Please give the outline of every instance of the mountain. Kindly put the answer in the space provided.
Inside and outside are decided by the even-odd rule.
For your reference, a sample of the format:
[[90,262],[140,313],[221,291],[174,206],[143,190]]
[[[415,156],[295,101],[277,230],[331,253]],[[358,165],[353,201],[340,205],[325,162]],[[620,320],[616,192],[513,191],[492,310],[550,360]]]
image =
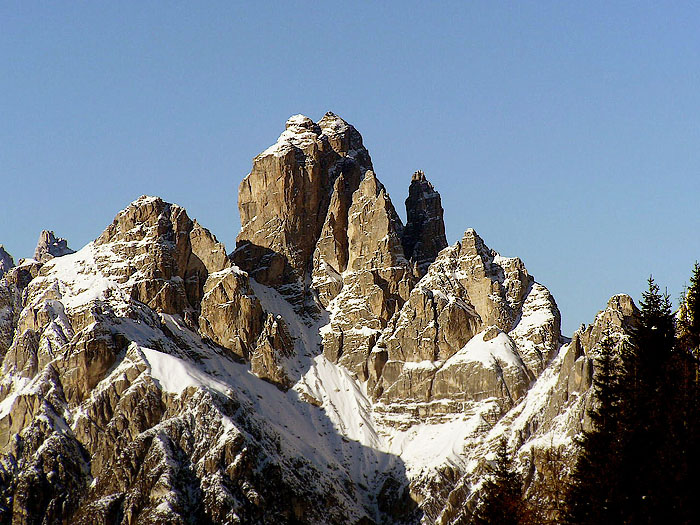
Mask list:
[[544,502],[553,483],[552,454],[566,467],[575,459],[574,436],[586,427],[595,350],[605,331],[622,340],[633,326],[638,312],[629,296],[614,296],[593,323],[567,338],[561,334],[559,310],[550,292],[530,275],[521,259],[501,256],[469,228],[459,242],[447,246],[440,196],[420,170],[411,176],[404,226],[377,174],[357,129],[329,112],[317,123],[299,114],[290,118],[276,143],[254,158],[251,172],[240,182],[238,202],[242,226],[232,253],[181,207],[147,195],[126,206],[97,239],[73,254],[61,239],[46,235],[44,255],[8,269],[0,282],[0,523],[152,524],[219,523],[457,523],[468,518],[499,441],[504,438],[526,480],[528,496]]

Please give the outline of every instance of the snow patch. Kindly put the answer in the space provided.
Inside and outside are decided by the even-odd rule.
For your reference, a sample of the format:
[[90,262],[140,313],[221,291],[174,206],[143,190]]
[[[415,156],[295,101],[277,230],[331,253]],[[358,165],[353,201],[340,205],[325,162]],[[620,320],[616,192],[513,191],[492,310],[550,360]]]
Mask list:
[[524,366],[513,341],[506,333],[499,332],[497,336],[487,341],[483,339],[488,331],[483,331],[470,339],[464,347],[448,359],[445,364],[446,367],[458,364],[472,362],[479,362],[486,368],[490,368],[496,362],[502,365],[521,368]]

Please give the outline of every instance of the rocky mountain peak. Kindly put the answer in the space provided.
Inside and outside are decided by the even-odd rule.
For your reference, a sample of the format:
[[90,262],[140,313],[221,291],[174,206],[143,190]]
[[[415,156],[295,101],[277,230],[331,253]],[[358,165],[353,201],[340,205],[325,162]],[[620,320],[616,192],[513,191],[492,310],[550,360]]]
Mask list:
[[421,182],[426,181],[425,173],[421,170],[418,170],[413,173],[411,180],[411,182]]
[[358,270],[372,268],[389,268],[401,265],[406,263],[401,242],[403,231],[403,225],[384,187],[378,179],[373,171],[368,170],[353,197],[353,202],[349,212],[348,234],[350,250],[348,267],[353,270]]
[[34,254],[34,259],[40,262],[46,262],[55,257],[59,257],[70,254],[75,253],[75,251],[69,248],[68,245],[67,240],[59,237],[56,237],[54,231],[43,230],[40,234]]
[[423,171],[418,170],[413,174],[409,188],[409,194],[405,202],[407,217],[407,221],[404,231],[402,241],[405,256],[415,264],[419,276],[425,275],[428,267],[435,259],[440,251],[447,246],[444,221],[440,195],[426,177]]
[[0,244],[0,278],[15,265],[14,260],[11,255],[7,252],[2,244]]
[[287,121],[286,128],[275,144],[254,158],[251,172],[243,179],[239,189],[238,199],[242,227],[237,239],[237,248],[233,255],[234,261],[259,281],[282,290],[292,301],[303,302],[308,295],[306,279],[312,272],[312,257],[324,229],[329,230],[328,235],[339,235],[346,227],[351,198],[365,172],[372,168],[371,160],[360,135],[354,127],[332,113],[328,113],[317,123],[302,115],[295,115]]
[[204,292],[204,284],[209,274],[226,269],[231,266],[224,248],[209,231],[190,219],[185,210],[177,205],[166,202],[157,197],[142,196],[120,212],[94,243],[96,253],[95,262],[103,273],[118,282],[131,298],[147,305],[157,311],[182,314],[189,323],[195,326]]

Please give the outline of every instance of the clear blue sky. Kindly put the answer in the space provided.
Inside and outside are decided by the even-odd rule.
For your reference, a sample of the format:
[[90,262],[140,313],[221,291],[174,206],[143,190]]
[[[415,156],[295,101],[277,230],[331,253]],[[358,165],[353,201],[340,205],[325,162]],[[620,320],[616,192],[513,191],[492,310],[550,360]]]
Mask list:
[[53,229],[77,249],[96,237],[126,205],[141,194],[152,194],[182,205],[232,250],[239,226],[236,199],[237,185],[250,169],[252,157],[274,142],[290,114],[303,113],[317,120],[330,109],[356,126],[363,136],[377,170],[401,216],[411,172],[422,168],[443,196],[449,242],[457,241],[466,227],[474,227],[490,246],[504,255],[521,257],[533,275],[556,295],[567,334],[594,317],[613,293],[627,292],[637,299],[650,272],[676,299],[700,250],[700,8],[681,2],[413,2],[189,2],[3,2],[0,7],[0,241],[17,258],[32,254],[40,229]]

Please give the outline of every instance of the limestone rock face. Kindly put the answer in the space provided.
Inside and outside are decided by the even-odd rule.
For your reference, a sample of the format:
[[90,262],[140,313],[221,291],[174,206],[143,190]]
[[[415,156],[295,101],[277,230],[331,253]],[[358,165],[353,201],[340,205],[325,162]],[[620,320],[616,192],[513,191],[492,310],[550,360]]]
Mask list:
[[241,358],[248,359],[263,328],[264,313],[258,299],[251,288],[247,274],[232,266],[224,270],[209,275],[204,286],[199,323],[200,333],[222,346],[228,349]]
[[7,252],[2,244],[0,244],[0,278],[12,268],[15,264],[13,259],[11,255]]
[[292,356],[294,352],[294,343],[285,322],[281,317],[268,314],[265,324],[254,351],[251,357],[251,371],[259,377],[272,383],[284,390],[289,389],[293,384],[283,365],[284,359]]
[[[568,469],[575,458],[574,435],[587,427],[596,354],[603,336],[622,343],[637,322],[638,311],[628,296],[614,296],[592,325],[579,329],[570,340],[562,336],[558,306],[546,287],[533,279],[520,259],[499,256],[470,228],[456,244],[446,247],[440,197],[421,172],[414,174],[406,203],[408,223],[404,228],[355,128],[331,113],[316,123],[303,116],[292,117],[277,143],[257,156],[238,194],[243,226],[233,255],[182,208],[155,197],[142,197],[124,209],[96,240],[75,253],[21,262],[0,277],[0,523],[153,524],[216,523],[393,524],[465,523],[498,441],[504,436],[531,493]],[[546,471],[549,454],[559,454],[561,469]]]
[[[530,384],[549,362],[561,343],[559,310],[548,291],[531,278],[520,259],[503,257],[487,247],[474,230],[467,230],[462,241],[443,250],[411,292],[408,300],[383,332],[370,356],[370,386],[374,388],[374,396],[393,412],[400,412],[404,403],[426,403],[436,409],[436,403],[442,402],[438,411],[464,410],[462,402],[475,402],[492,397],[498,399],[503,412],[511,407],[526,394]],[[422,377],[418,394],[414,388],[418,369]]]
[[[332,194],[337,185],[338,193],[353,191],[352,182],[373,166],[359,134],[353,127],[329,112],[318,124],[301,115],[292,116],[287,122],[286,129],[275,144],[256,157],[250,174],[244,178],[239,188],[239,206],[242,227],[238,237],[234,261],[260,283],[277,287],[300,287],[311,273],[311,259],[327,219]],[[334,222],[346,220],[337,203],[328,227],[333,230]],[[346,182],[335,185],[340,176]],[[288,289],[287,295],[298,293]],[[336,201],[343,197],[336,194]]]
[[347,234],[349,247],[346,270],[338,277],[340,291],[327,305],[330,312],[330,324],[323,331],[324,354],[333,361],[337,361],[365,381],[369,376],[368,361],[369,353],[380,333],[407,299],[415,282],[411,267],[404,256],[401,241],[403,226],[385,190],[372,171],[368,171],[352,197],[352,203],[348,211],[349,219]]
[[413,174],[406,203],[407,222],[404,231],[402,240],[405,256],[416,265],[418,274],[422,277],[427,271],[428,266],[434,261],[440,251],[447,246],[444,221],[440,195],[426,178],[424,172],[418,171]]
[[631,297],[625,294],[619,294],[612,297],[609,301],[605,310],[599,313],[593,324],[586,326],[582,326],[574,335],[572,345],[578,345],[587,354],[602,340],[606,333],[610,333],[613,336],[620,333],[629,333],[637,326],[639,315],[639,311]]
[[[374,488],[358,485],[342,457],[363,457],[361,446],[354,442],[325,443],[334,426],[317,408],[279,390],[292,384],[281,366],[293,355],[294,342],[283,319],[264,314],[245,274],[230,263],[221,244],[177,206],[152,198],[141,198],[122,212],[97,240],[76,253],[40,263],[31,261],[14,268],[0,282],[1,298],[10,305],[12,332],[0,375],[0,521],[19,523],[265,523],[330,523],[367,522]],[[201,308],[200,324],[211,334],[204,339],[185,318]],[[224,346],[233,340],[232,348],[247,348],[252,360],[250,366]]]
[[466,401],[478,401],[489,398],[498,398],[508,409],[525,395],[533,377],[524,364],[514,341],[496,328],[492,327],[471,339],[461,350],[449,358],[436,372],[432,394],[435,399],[444,399]]
[[465,287],[472,303],[484,324],[496,326],[507,333],[513,328],[520,309],[533,281],[519,258],[503,258],[496,252],[488,248],[473,229],[467,229],[459,246],[459,264],[456,276]]
[[349,211],[354,193],[359,187],[360,182],[365,175],[356,170],[341,174],[335,181],[328,212],[313,257],[312,285],[322,306],[327,307],[331,300],[337,296],[343,286],[342,275],[347,269],[350,249],[348,236],[349,218]]
[[[189,218],[185,209],[157,198],[143,196],[119,213],[113,222],[94,243],[94,248],[97,265],[129,292],[132,299],[143,303],[160,312],[183,315],[186,321],[196,326],[201,301],[204,294],[204,285],[209,274],[223,270],[230,266],[225,250],[211,233]],[[115,264],[115,260],[124,261],[124,264]]]
[[34,254],[34,259],[40,262],[46,262],[55,257],[59,257],[70,254],[75,253],[75,251],[69,248],[66,239],[56,237],[53,231],[43,230],[40,235],[37,244]]
[[[527,472],[526,494],[541,494],[548,489],[542,485],[553,483],[552,475],[566,476],[576,461],[576,448],[573,444],[575,435],[590,425],[586,411],[594,401],[591,387],[595,366],[595,359],[602,339],[608,335],[619,346],[630,334],[637,322],[639,313],[631,298],[626,295],[616,295],[610,299],[605,309],[597,315],[593,324],[578,329],[570,342],[562,346],[557,355],[548,365],[520,403],[503,416],[493,430],[483,436],[472,452],[473,457],[483,457],[493,453],[499,440],[505,436],[517,464],[522,472]],[[440,510],[435,513],[435,522],[441,524],[454,524],[468,521],[476,494],[473,488],[489,472],[478,464],[457,481]],[[548,472],[552,464],[556,465],[557,473]]]
[[25,300],[25,290],[32,279],[37,276],[42,264],[32,260],[21,260],[20,265],[9,270],[0,281],[0,358],[2,358],[11,345]]

